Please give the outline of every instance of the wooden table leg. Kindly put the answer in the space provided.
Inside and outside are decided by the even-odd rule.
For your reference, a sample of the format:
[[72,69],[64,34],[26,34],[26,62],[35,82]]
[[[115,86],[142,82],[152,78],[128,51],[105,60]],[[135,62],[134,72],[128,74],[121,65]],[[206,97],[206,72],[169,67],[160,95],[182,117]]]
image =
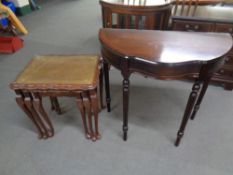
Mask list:
[[33,100],[31,94],[29,92],[25,92],[27,93],[24,93],[25,99],[25,104],[26,106],[30,111],[33,117],[37,122],[41,129],[43,133],[43,139],[45,139],[49,137],[49,133],[48,130],[45,125],[43,121],[42,120],[39,115],[34,108],[33,104]]
[[40,140],[43,136],[43,132],[39,125],[28,108],[26,107],[23,94],[19,91],[15,90],[17,91],[15,91],[17,96],[16,97],[16,101],[18,105],[26,114],[33,123],[35,126],[38,132],[38,137]]
[[55,109],[54,100],[53,102],[53,97],[49,97],[51,106],[51,110],[54,111]]
[[184,134],[184,131],[190,116],[195,104],[198,94],[198,93],[200,89],[200,81],[197,80],[194,84],[192,88],[192,92],[190,94],[186,108],[184,114],[181,124],[180,128],[177,134],[177,138],[175,144],[175,146],[179,146],[181,140]]
[[110,104],[111,100],[110,93],[109,78],[109,65],[105,60],[103,64],[104,66],[104,70],[105,84],[106,99],[107,109],[109,113],[111,110],[111,106]]
[[33,105],[36,110],[39,114],[38,115],[40,114],[45,122],[46,122],[47,127],[46,128],[48,127],[50,129],[47,129],[49,135],[47,136],[51,137],[54,136],[54,129],[52,124],[46,112],[43,107],[42,100],[41,96],[37,93],[33,93]]
[[98,110],[99,112],[98,108],[98,104],[97,91],[95,90],[91,90],[90,93],[91,105],[94,116],[95,126],[95,135],[96,139],[100,139],[101,136],[100,135],[98,127]]
[[129,88],[130,82],[128,78],[125,78],[123,81],[123,140],[126,141],[127,139],[128,123],[128,115],[129,99]]
[[211,76],[210,76],[205,79],[201,88],[200,94],[198,96],[197,101],[192,112],[191,117],[192,121],[194,119],[196,114],[200,107],[200,105],[207,89],[208,87],[209,82],[211,78]]
[[91,135],[88,129],[87,124],[85,110],[83,100],[80,94],[78,94],[77,97],[77,105],[80,111],[82,118],[83,125],[85,133],[87,139],[90,139],[91,137]]
[[104,76],[103,71],[102,65],[101,65],[99,77],[99,85],[100,99],[100,106],[102,110],[104,108],[103,97],[103,74]]
[[51,109],[56,111],[58,115],[59,114],[62,114],[62,111],[59,104],[57,97],[50,97],[51,105]]
[[127,140],[128,124],[128,115],[129,99],[129,89],[130,83],[129,79],[130,75],[129,68],[129,58],[126,58],[122,63],[121,73],[123,77],[124,78],[122,83],[123,85],[123,90],[122,88],[123,92],[123,140],[125,141]]
[[88,96],[86,92],[83,92],[82,94],[84,106],[85,106],[85,113],[87,113],[88,117],[88,121],[89,127],[91,138],[94,142],[96,139],[95,135],[93,131],[92,118],[91,104]]

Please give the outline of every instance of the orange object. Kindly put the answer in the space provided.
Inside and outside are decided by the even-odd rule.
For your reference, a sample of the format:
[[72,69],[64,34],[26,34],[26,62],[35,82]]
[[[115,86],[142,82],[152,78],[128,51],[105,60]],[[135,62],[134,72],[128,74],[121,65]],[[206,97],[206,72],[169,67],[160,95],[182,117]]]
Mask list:
[[8,16],[8,18],[13,26],[15,26],[15,27],[17,30],[25,35],[29,33],[28,32],[27,30],[21,22],[15,15],[11,10],[11,9],[5,6],[1,3],[1,0],[0,3],[0,10],[5,11],[7,12]]
[[17,51],[23,47],[23,40],[18,37],[0,37],[0,53],[13,53]]

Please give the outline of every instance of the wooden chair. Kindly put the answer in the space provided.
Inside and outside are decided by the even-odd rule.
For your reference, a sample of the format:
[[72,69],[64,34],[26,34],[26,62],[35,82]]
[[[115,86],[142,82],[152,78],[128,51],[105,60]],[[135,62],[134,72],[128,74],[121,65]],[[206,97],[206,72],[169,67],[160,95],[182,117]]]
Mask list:
[[146,4],[146,0],[141,0],[138,2],[137,0],[137,5],[135,5],[136,1],[133,1],[133,4],[124,2],[125,3],[111,3],[106,0],[100,0],[100,4],[102,8],[102,15],[103,27],[106,28],[137,29],[141,29],[162,30],[167,29],[168,25],[168,23],[171,13],[172,6],[170,3],[166,3],[163,5],[151,6],[147,6]]
[[[169,1],[165,1],[162,5],[154,1],[154,5],[147,5],[147,0],[132,1],[126,0],[122,1],[114,0],[116,1],[108,0],[100,0],[99,2],[101,6],[102,10],[102,20],[103,28],[109,28],[132,29],[137,29],[160,30],[164,30],[168,29],[169,19],[171,15],[172,5]],[[102,83],[103,81],[101,76],[103,75],[105,79],[105,89],[109,89],[107,81],[108,77],[108,72],[105,70],[101,69],[100,78],[100,87],[102,87]],[[106,91],[106,101],[108,112],[110,112],[110,107],[109,105],[111,101],[109,91]],[[110,70],[110,64],[109,64],[101,58],[103,64],[101,64],[102,67],[107,66]],[[101,99],[101,106],[103,106],[102,98]],[[100,95],[102,97],[102,90]]]
[[182,16],[193,16],[195,14],[196,8],[197,10],[199,0],[176,0],[174,4],[173,12],[172,13],[173,15]]

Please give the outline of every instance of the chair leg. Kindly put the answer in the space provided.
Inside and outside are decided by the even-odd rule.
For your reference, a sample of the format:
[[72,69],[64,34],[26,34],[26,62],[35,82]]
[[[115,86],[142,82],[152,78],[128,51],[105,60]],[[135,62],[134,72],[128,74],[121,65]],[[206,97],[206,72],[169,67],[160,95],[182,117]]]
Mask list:
[[190,94],[188,101],[181,124],[180,128],[177,134],[177,138],[175,144],[175,146],[179,146],[181,140],[184,134],[184,131],[186,127],[188,121],[192,111],[193,111],[194,106],[198,95],[198,93],[200,89],[200,82],[198,81],[196,81],[193,86],[192,88],[192,92]]

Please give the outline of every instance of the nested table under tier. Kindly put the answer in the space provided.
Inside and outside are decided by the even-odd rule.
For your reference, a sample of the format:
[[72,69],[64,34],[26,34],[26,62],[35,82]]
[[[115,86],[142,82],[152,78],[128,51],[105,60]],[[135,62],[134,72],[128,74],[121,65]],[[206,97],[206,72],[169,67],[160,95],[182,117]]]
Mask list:
[[[54,136],[54,128],[42,104],[42,97],[48,96],[51,99],[52,109],[55,109],[59,114],[61,111],[56,97],[67,96],[76,98],[78,107],[81,113],[84,128],[86,137],[95,140],[101,138],[98,129],[98,114],[99,110],[97,92],[97,85],[99,77],[99,57],[94,55],[86,55],[62,56],[50,55],[48,56],[38,56],[31,60],[30,62],[18,77],[10,86],[16,93],[16,101],[19,106],[31,120],[35,126],[38,132],[39,138],[48,138]],[[93,124],[93,115],[94,117],[94,127]]]

